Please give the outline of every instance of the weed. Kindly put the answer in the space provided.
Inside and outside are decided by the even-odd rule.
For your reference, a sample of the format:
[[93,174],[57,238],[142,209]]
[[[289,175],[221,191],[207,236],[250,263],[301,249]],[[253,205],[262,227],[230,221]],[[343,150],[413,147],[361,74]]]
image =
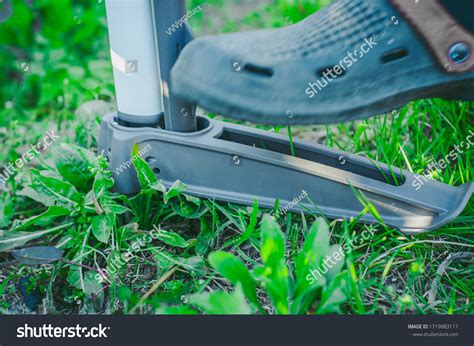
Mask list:
[[[317,313],[378,314],[382,313],[463,314],[473,312],[473,276],[472,253],[473,203],[454,221],[436,231],[412,237],[386,227],[360,225],[357,219],[327,221],[316,213],[281,215],[274,220],[255,202],[251,208],[196,198],[186,194],[186,185],[179,181],[167,189],[154,175],[135,146],[131,154],[142,190],[135,197],[115,194],[107,160],[96,153],[98,124],[113,100],[113,81],[109,58],[104,5],[91,0],[77,4],[67,0],[56,1],[44,0],[31,9],[18,0],[12,19],[0,25],[0,173],[6,163],[15,161],[48,130],[55,129],[63,141],[37,157],[0,187],[0,261],[17,269],[0,268],[1,313],[27,313],[20,285],[35,293],[44,313],[112,313],[118,311],[129,314],[261,313],[298,314]],[[329,146],[350,151],[387,164],[423,174],[431,161],[443,158],[472,131],[473,102],[450,102],[434,99],[410,103],[398,111],[365,120],[312,129],[323,134],[318,140]],[[224,30],[251,27],[276,27],[295,23],[323,6],[327,1],[279,1],[255,5],[258,10],[221,24]],[[9,264],[13,250],[38,245],[53,246],[64,251],[63,260],[29,267],[23,264]],[[433,178],[454,186],[473,181],[472,150],[462,153]],[[189,7],[204,6],[191,20],[198,32],[214,31],[208,11],[223,14],[228,2],[192,0]],[[327,255],[347,246],[351,248],[331,271],[313,284],[306,278],[310,270],[319,268]],[[299,126],[287,130],[295,138],[303,137],[309,132]],[[373,236],[361,242],[354,241],[367,228]],[[373,206],[366,204],[366,212],[377,213]],[[399,172],[392,170],[391,177],[396,181]]]

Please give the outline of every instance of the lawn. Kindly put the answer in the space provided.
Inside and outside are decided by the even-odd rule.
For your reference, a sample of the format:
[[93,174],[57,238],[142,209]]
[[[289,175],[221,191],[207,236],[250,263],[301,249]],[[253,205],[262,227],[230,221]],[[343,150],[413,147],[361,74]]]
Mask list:
[[[34,2],[17,0],[11,18],[0,24],[0,175],[0,304],[0,314],[46,313],[207,314],[257,313],[262,314],[414,314],[470,314],[473,310],[474,265],[474,205],[472,201],[456,220],[438,230],[414,236],[408,236],[382,225],[362,225],[356,220],[329,220],[317,214],[281,214],[274,218],[255,201],[252,208],[196,198],[186,194],[186,182],[178,181],[168,190],[155,178],[145,161],[137,156],[133,161],[142,189],[137,196],[124,196],[113,191],[113,180],[106,160],[97,153],[98,131],[101,117],[115,109],[113,77],[109,53],[104,1],[39,0]],[[474,103],[431,99],[411,103],[397,111],[365,120],[329,126],[294,127],[289,129],[294,137],[341,149],[420,174],[425,172],[430,163],[445,157],[474,131]],[[245,1],[191,0],[188,8],[204,7],[189,21],[198,35],[266,27],[278,27],[297,22],[325,5],[329,1],[304,0]],[[473,151],[468,149],[432,177],[455,187],[473,180]],[[323,261],[338,254],[342,257],[330,266]],[[287,128],[262,127],[286,135]]]

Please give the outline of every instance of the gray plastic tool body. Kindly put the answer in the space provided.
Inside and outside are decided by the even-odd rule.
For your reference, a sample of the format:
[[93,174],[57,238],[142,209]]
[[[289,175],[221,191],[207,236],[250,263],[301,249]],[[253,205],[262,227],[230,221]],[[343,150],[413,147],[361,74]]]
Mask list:
[[[130,159],[131,147],[137,142],[141,148],[149,148],[143,158],[148,161],[160,180],[169,188],[178,178],[188,185],[187,193],[201,197],[250,205],[256,197],[262,207],[273,208],[277,198],[281,207],[290,206],[291,211],[310,211],[334,218],[358,217],[365,208],[353,191],[362,192],[363,196],[374,205],[383,221],[387,224],[409,233],[413,233],[437,228],[451,220],[463,210],[473,191],[472,183],[455,188],[429,179],[418,191],[414,186],[421,178],[403,170],[398,178],[403,183],[398,187],[392,179],[389,168],[384,164],[374,162],[365,158],[322,146],[301,142],[294,142],[295,156],[290,155],[290,144],[288,139],[273,133],[199,117],[197,131],[193,133],[179,133],[156,128],[129,128],[118,125],[116,115],[111,114],[104,119],[101,130],[101,147],[106,154],[110,147],[110,165],[113,172]],[[131,168],[116,176],[116,188],[123,193],[133,194],[139,191],[135,170]],[[361,221],[370,222],[378,221],[368,213],[361,217]],[[293,201],[303,194],[308,194],[298,204]]]
[[[99,151],[107,157],[116,182],[116,189],[122,193],[133,194],[139,192],[139,186],[134,168],[124,169],[123,164],[130,160],[132,147],[136,142],[143,148],[148,148],[143,156],[163,183],[168,186],[178,179],[188,185],[187,193],[200,197],[249,205],[257,198],[261,206],[273,208],[278,198],[280,207],[293,211],[321,213],[331,218],[359,218],[365,222],[377,222],[376,218],[369,213],[361,214],[365,207],[361,201],[366,200],[373,204],[384,223],[408,233],[416,233],[437,228],[458,216],[468,202],[473,192],[473,183],[455,187],[421,177],[396,168],[389,169],[385,164],[375,162],[359,156],[321,146],[298,141],[294,143],[295,155],[291,155],[290,144],[287,138],[270,132],[195,116],[195,107],[176,99],[171,93],[169,85],[169,73],[183,46],[192,39],[192,34],[185,24],[173,35],[165,34],[166,28],[184,18],[184,2],[176,0],[153,0],[152,5],[154,15],[149,30],[155,32],[158,70],[152,69],[160,94],[154,96],[161,101],[142,99],[157,109],[163,109],[164,115],[158,120],[142,114],[123,116],[119,104],[119,112],[104,117],[100,134]],[[117,80],[122,91],[117,94],[118,98],[134,86],[121,76]],[[117,18],[112,18],[116,11],[108,11],[109,25],[117,25]],[[148,54],[145,59],[152,59],[153,54]],[[125,0],[106,0],[110,3]],[[301,194],[310,197],[300,199]],[[112,42],[112,51],[114,47],[115,38]],[[145,65],[152,66],[149,60]]]

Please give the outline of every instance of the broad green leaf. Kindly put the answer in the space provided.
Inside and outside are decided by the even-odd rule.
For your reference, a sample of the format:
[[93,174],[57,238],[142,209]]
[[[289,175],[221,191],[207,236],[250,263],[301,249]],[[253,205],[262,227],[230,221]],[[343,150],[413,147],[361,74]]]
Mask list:
[[55,262],[62,259],[64,251],[60,249],[50,246],[39,246],[33,247],[25,248],[13,251],[12,252],[13,257],[21,263],[27,265],[36,265],[47,264]]
[[159,181],[158,181],[154,183],[149,187],[152,189],[156,191],[160,192],[164,194],[166,194],[167,190],[165,186]]
[[[307,277],[312,270],[317,270],[328,253],[330,243],[329,228],[326,222],[320,217],[312,226],[306,237],[305,241],[302,248],[297,257],[296,262],[297,291],[302,292],[309,284]],[[318,285],[324,285],[325,282],[321,281]]]
[[157,183],[158,181],[154,173],[150,167],[147,162],[140,157],[140,148],[138,144],[134,144],[132,148],[132,161],[137,173],[138,180],[142,189],[147,189]]
[[174,182],[174,183],[166,193],[164,196],[164,200],[165,204],[169,202],[170,199],[179,195],[187,189],[187,186],[183,183],[180,181],[178,180]]
[[161,315],[197,315],[198,311],[195,310],[183,305],[184,306],[174,306],[160,307],[154,312]]
[[321,300],[316,311],[317,314],[339,313],[341,304],[347,301],[348,298],[347,289],[346,273],[339,273],[334,279],[330,281],[329,285],[324,288],[323,291]]
[[189,202],[195,204],[196,206],[200,206],[201,204],[201,200],[200,198],[185,194],[184,193],[184,198]]
[[345,263],[344,259],[345,255],[343,249],[340,245],[336,244],[331,246],[328,251],[327,257],[328,259],[328,270],[325,275],[328,281],[334,279],[341,271]]
[[326,276],[324,275],[328,270],[326,264],[323,269],[323,262],[328,258],[329,244],[330,238],[328,224],[320,217],[312,226],[306,237],[304,244],[296,259],[296,284],[293,301],[291,308],[292,313],[304,313],[310,306],[316,297],[315,293],[318,288],[326,285]]
[[287,314],[289,311],[289,298],[290,282],[289,271],[285,262],[285,245],[284,236],[275,220],[268,214],[263,217],[261,228],[262,236],[261,252],[264,268],[260,277],[263,282],[264,287],[272,299],[274,305],[277,312],[281,314]]
[[56,178],[47,176],[41,172],[35,169],[31,169],[31,181],[28,187],[18,193],[19,195],[23,195],[31,198],[47,206],[53,206],[55,205],[64,207],[72,211],[74,209],[83,202],[83,197],[72,184],[60,180]]
[[186,258],[182,257],[178,257],[176,265],[177,264],[185,269],[191,273],[196,277],[200,277],[206,275],[208,272],[207,268],[202,257],[198,256],[192,256]]
[[159,268],[164,271],[169,269],[170,268],[174,265],[178,263],[176,256],[165,251],[156,249],[151,249],[152,254],[153,252],[154,258],[157,262]]
[[243,291],[248,299],[257,307],[261,308],[256,294],[256,287],[255,282],[246,266],[238,259],[230,253],[222,252],[214,252],[209,255],[209,261],[213,268],[221,275],[228,280],[235,286],[241,283]]
[[132,295],[132,291],[129,287],[123,286],[117,288],[117,298],[122,302],[126,302],[131,299]]
[[55,231],[61,230],[73,224],[67,224],[63,225],[49,229],[35,232],[22,232],[0,231],[0,252],[9,250],[23,245],[30,241],[41,237],[47,234],[57,232]]
[[70,212],[67,208],[56,206],[50,206],[48,210],[41,214],[27,219],[15,222],[12,227],[11,231],[21,231],[29,228],[35,225],[44,224],[53,220],[58,217],[62,216],[66,216],[70,214]]
[[85,149],[71,144],[61,143],[60,148],[56,148],[53,152],[53,160],[58,170],[65,180],[69,182],[79,189],[82,190],[86,188],[90,182],[93,175],[92,168],[98,168],[98,160],[91,151]]
[[12,200],[8,193],[5,192],[0,194],[0,227],[6,227],[10,225],[11,224],[11,220],[14,215],[14,209],[13,205]]
[[87,271],[81,275],[81,267],[71,265],[67,278],[67,280],[72,286],[77,288],[83,291],[86,295],[90,295],[99,293],[102,289],[102,285],[98,279],[97,273],[93,271]]
[[115,224],[115,216],[112,214],[104,214],[102,215],[98,215],[93,217],[92,222],[92,232],[97,239],[102,242],[108,244],[110,236]]
[[117,203],[113,200],[107,197],[103,197],[100,202],[100,204],[103,209],[106,213],[111,213],[116,214],[118,215],[123,214],[130,210],[130,209],[122,205]]
[[178,200],[175,202],[171,202],[170,204],[174,212],[180,216],[187,219],[195,219],[199,218],[207,212],[208,210],[207,206],[203,204],[202,205],[198,205],[194,203],[190,203],[188,202],[180,196],[178,196]]
[[263,218],[261,225],[261,254],[263,262],[270,267],[279,262],[285,258],[285,245],[284,236],[280,229],[278,224],[270,215],[266,214]]
[[208,314],[232,314],[236,315],[247,314],[251,314],[252,310],[246,300],[244,294],[240,285],[238,285],[232,293],[217,291],[210,293],[203,293],[195,294],[189,297],[189,303],[198,307]]
[[95,196],[98,200],[103,196],[106,191],[113,187],[114,183],[114,180],[103,173],[99,172],[94,178],[93,187],[94,194]]
[[167,270],[174,265],[179,266],[192,273],[196,276],[202,276],[207,274],[207,268],[203,260],[200,256],[193,256],[186,258],[177,256],[156,248],[149,249],[154,254],[154,258],[157,262],[160,269]]
[[68,272],[67,281],[70,284],[74,287],[81,289],[83,289],[83,284],[80,283],[84,281],[83,280],[81,273],[81,268],[77,266],[71,265]]
[[174,232],[171,232],[155,228],[153,232],[154,237],[155,237],[166,244],[172,246],[177,247],[184,248],[188,247],[189,243],[178,234]]
[[207,220],[205,217],[201,217],[200,220],[200,232],[196,240],[195,250],[197,254],[203,256],[207,253],[209,248],[215,240],[214,233],[213,235],[212,229],[208,224]]

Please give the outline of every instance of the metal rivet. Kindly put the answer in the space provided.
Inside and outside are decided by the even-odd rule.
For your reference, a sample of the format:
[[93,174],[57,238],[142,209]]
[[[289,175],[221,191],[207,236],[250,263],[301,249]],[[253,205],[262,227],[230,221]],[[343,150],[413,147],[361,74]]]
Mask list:
[[455,44],[450,48],[449,53],[449,57],[453,63],[457,64],[461,64],[465,62],[469,59],[470,55],[470,48],[467,44],[463,42],[460,42]]

